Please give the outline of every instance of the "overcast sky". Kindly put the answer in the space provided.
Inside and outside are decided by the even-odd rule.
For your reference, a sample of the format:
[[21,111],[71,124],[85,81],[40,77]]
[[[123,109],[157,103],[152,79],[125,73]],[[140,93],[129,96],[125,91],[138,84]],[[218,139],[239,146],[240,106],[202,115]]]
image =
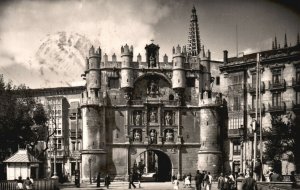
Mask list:
[[212,59],[221,60],[223,50],[229,50],[229,56],[236,56],[238,42],[238,52],[250,53],[270,49],[274,36],[277,36],[279,43],[283,44],[284,33],[287,34],[289,44],[294,45],[299,28],[300,18],[297,5],[279,4],[275,1],[217,0],[129,0],[104,0],[98,1],[94,0],[88,1],[81,0],[59,1],[24,1],[5,1],[0,3],[0,71],[7,80],[12,80],[14,84],[24,83],[32,88],[38,88],[77,85],[82,81],[80,75],[83,71],[84,59],[88,49],[92,44],[96,46],[100,45],[104,53],[107,53],[110,60],[113,53],[120,55],[120,46],[125,44],[134,45],[134,61],[139,52],[145,58],[144,46],[152,39],[160,46],[160,56],[167,54],[171,60],[171,48],[178,44],[186,46],[192,5],[196,7],[199,23],[201,43],[205,45],[205,49],[210,49],[212,53]]

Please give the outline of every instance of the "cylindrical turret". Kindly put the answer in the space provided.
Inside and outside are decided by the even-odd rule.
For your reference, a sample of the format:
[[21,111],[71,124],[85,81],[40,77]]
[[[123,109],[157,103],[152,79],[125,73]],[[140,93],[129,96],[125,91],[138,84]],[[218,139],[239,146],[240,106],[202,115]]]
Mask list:
[[210,53],[209,49],[207,53],[205,53],[204,47],[202,48],[201,65],[203,66],[202,83],[200,86],[202,86],[202,90],[206,91],[210,91],[211,89],[210,85],[211,81],[210,64]]
[[86,80],[88,95],[88,97],[98,97],[98,94],[94,94],[98,92],[101,87],[101,83],[100,70],[101,55],[101,51],[100,47],[98,48],[96,52],[95,51],[93,46],[92,46],[89,51],[89,57],[87,61],[87,65],[86,67],[88,68],[86,76]]
[[201,147],[198,153],[198,169],[209,171],[213,176],[215,176],[219,175],[219,173],[222,167],[222,157],[220,137],[220,131],[219,114],[216,106],[205,106],[204,104],[204,107],[200,109],[200,141]]
[[82,133],[82,149],[81,153],[82,157],[82,175],[81,179],[84,181],[88,181],[91,175],[96,176],[99,171],[105,171],[106,167],[105,136],[105,108],[102,107],[101,79],[100,65],[101,59],[101,51],[100,47],[95,51],[94,47],[92,46],[89,51],[89,55],[86,68],[87,68],[86,74],[87,86],[86,91],[83,93],[81,101],[82,125],[83,132]]
[[133,76],[132,63],[133,53],[133,49],[132,45],[129,49],[129,47],[127,44],[123,47],[122,45],[121,50],[122,63],[121,66],[121,88],[133,88]]
[[172,84],[172,88],[174,89],[178,88],[179,90],[180,88],[182,89],[186,87],[186,79],[184,67],[185,60],[185,56],[184,55],[181,51],[181,47],[179,45],[175,48],[177,49],[173,48],[173,71]]

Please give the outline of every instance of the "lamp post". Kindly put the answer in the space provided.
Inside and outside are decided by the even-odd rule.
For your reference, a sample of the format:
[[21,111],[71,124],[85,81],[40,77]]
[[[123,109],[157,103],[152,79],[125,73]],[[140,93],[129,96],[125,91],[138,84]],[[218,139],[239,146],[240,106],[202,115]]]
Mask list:
[[53,163],[54,169],[52,178],[55,179],[57,179],[58,178],[56,168],[56,161],[57,147],[56,148],[57,144],[57,142],[56,144],[57,139],[55,134],[53,138],[54,144],[54,150],[53,148],[54,153],[53,157],[54,157]]
[[88,160],[89,164],[90,176],[89,175],[90,179],[90,184],[92,184],[92,177],[91,164],[92,159],[90,157]]
[[243,170],[244,172],[243,163],[243,149],[244,135],[244,127],[242,124],[239,129],[240,143],[241,149],[241,153],[240,158],[241,156],[240,160],[241,158],[240,165],[240,169],[242,173],[244,173]]

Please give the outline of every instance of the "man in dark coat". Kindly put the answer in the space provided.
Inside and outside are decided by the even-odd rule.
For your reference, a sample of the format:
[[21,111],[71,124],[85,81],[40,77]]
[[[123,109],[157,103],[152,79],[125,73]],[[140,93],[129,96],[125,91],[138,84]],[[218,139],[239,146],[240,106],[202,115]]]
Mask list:
[[133,182],[134,182],[134,176],[131,171],[129,174],[129,189],[131,189],[131,184],[135,189],[136,187]]
[[199,171],[199,170],[196,171],[195,180],[196,186],[196,190],[201,190],[201,183],[202,183],[201,179],[201,175]]
[[99,172],[97,176],[97,180],[96,178],[97,182],[96,180],[97,184],[97,187],[100,187],[100,177],[101,173]]
[[242,183],[242,190],[258,190],[256,181],[257,180],[253,179],[253,174],[251,171],[249,174],[249,177],[245,178]]
[[110,181],[110,176],[107,174],[105,177],[105,185],[107,188],[108,189],[109,189]]

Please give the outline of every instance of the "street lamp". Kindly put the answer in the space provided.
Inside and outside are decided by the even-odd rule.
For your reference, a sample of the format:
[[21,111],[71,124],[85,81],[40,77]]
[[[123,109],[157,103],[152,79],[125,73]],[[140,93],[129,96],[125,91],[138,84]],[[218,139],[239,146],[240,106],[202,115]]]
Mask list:
[[53,139],[54,143],[54,151],[53,149],[54,153],[54,156],[53,154],[54,159],[53,162],[54,170],[52,178],[55,179],[57,179],[58,178],[56,168],[56,161],[57,149],[56,145],[57,147],[57,142],[56,144],[57,139],[55,135],[54,135]]
[[92,159],[90,157],[88,160],[89,164],[90,176],[90,184],[92,184],[92,180],[91,175],[92,177],[91,165]]
[[241,158],[240,169],[243,174],[243,169],[244,171],[243,166],[243,149],[244,135],[244,130],[245,132],[244,127],[245,126],[241,125],[238,132],[239,132],[240,141],[241,151],[241,156],[240,160]]

